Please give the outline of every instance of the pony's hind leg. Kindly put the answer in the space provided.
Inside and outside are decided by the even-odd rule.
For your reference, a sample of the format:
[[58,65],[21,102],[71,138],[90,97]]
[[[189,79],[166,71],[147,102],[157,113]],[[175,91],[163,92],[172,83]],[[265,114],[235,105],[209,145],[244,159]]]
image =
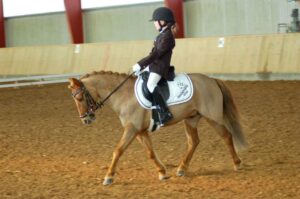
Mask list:
[[112,161],[110,166],[105,177],[104,182],[103,180],[103,185],[109,185],[113,183],[113,177],[115,173],[116,167],[119,159],[126,149],[134,139],[136,136],[136,132],[137,132],[135,128],[132,124],[129,124],[125,126],[125,129],[122,137],[114,151]]
[[162,162],[161,162],[156,154],[153,149],[151,140],[147,132],[142,132],[137,135],[137,139],[146,149],[150,159],[155,163],[156,167],[157,170],[159,174],[159,178],[160,180],[164,180],[168,178],[166,175],[166,170]]
[[233,160],[234,166],[234,170],[238,170],[239,169],[241,164],[241,160],[238,156],[234,147],[234,145],[232,135],[227,129],[224,125],[221,125],[214,121],[209,119],[207,119],[208,122],[211,126],[215,128],[218,133],[224,140],[228,148]]
[[194,152],[200,141],[199,140],[197,129],[197,124],[201,117],[202,116],[198,115],[197,116],[190,118],[184,120],[185,130],[186,135],[188,144],[188,149],[186,153],[182,159],[177,170],[177,176],[184,176],[194,153]]

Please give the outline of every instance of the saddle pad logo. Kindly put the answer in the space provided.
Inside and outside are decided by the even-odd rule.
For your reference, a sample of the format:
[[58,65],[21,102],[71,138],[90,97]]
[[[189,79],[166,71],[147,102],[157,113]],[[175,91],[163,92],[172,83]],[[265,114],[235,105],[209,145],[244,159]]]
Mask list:
[[181,91],[177,97],[179,99],[183,96],[184,96],[188,95],[189,91],[188,93],[188,85],[182,82],[178,82],[177,85],[178,87]]
[[[177,74],[174,80],[175,81],[168,81],[168,84],[170,92],[170,96],[168,100],[167,101],[168,106],[184,103],[188,101],[192,98],[193,94],[193,87],[192,82],[190,78],[187,74]],[[141,77],[138,77],[138,78],[135,83],[135,94],[138,101],[142,107],[147,109],[151,109],[152,103],[144,97],[142,90],[142,85],[143,81]]]

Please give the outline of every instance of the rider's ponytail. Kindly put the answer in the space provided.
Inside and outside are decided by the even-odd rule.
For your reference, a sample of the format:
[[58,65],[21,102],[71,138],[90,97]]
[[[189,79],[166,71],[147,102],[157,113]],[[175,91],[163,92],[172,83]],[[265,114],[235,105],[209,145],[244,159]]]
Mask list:
[[178,31],[178,27],[176,23],[169,23],[168,26],[172,32],[173,36],[176,37]]
[[171,30],[173,34],[174,37],[176,37],[178,31],[178,27],[176,23],[171,26]]

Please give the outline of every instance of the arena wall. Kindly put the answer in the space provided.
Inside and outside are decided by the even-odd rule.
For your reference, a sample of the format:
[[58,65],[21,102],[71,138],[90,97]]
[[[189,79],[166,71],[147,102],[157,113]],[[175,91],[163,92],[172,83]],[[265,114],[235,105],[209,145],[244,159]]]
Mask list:
[[26,16],[9,18],[5,20],[6,42],[6,46],[9,47],[25,46],[44,45],[67,44],[72,42],[69,34],[68,25],[65,13],[54,13],[52,14],[42,15]]
[[[176,72],[191,72],[232,74],[239,73],[300,73],[300,34],[277,34],[275,35],[237,36],[231,36],[222,38],[216,37],[181,39],[176,40],[177,45],[174,51],[172,63],[176,68]],[[107,42],[76,45],[31,46],[23,47],[4,48],[0,49],[0,75],[22,75],[84,73],[90,72],[94,70],[109,70],[128,73],[132,65],[149,53],[152,46],[153,41],[147,40],[142,41]]]
[[277,33],[279,23],[285,23],[289,24],[292,20],[290,16],[293,8],[300,8],[300,4],[296,2],[289,2],[285,0],[223,0],[185,0],[185,9],[186,35],[187,37],[216,36],[224,35],[225,36],[233,35],[262,34],[268,34]]
[[[300,4],[286,1],[288,0],[214,0],[184,0],[185,34],[187,38],[191,38],[216,36],[271,34],[277,33],[277,27],[278,23],[290,23],[292,19],[290,16],[293,8],[300,8]],[[152,40],[157,33],[152,24],[148,21],[151,16],[154,9],[163,5],[163,1],[158,3],[153,3],[133,5],[91,9],[83,11],[83,21],[84,27],[85,43],[91,43],[117,41],[146,40]],[[58,45],[71,43],[65,12],[57,13],[5,18],[5,24],[7,44],[8,47],[45,45]],[[285,32],[284,27],[280,32]]]

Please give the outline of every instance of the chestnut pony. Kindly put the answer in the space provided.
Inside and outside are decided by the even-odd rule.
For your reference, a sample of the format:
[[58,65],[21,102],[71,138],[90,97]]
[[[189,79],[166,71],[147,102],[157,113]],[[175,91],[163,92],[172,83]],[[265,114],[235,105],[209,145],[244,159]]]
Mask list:
[[[113,183],[113,178],[115,174],[118,161],[120,157],[135,138],[146,148],[150,158],[154,163],[158,172],[159,178],[161,180],[167,179],[166,168],[159,159],[153,148],[148,129],[151,117],[151,110],[146,110],[140,106],[135,96],[134,90],[134,86],[136,78],[122,74],[101,71],[85,75],[78,80],[74,78],[69,79],[71,91],[81,119],[84,124],[88,124],[95,120],[95,110],[105,104],[111,107],[114,112],[119,116],[121,123],[124,128],[123,136],[114,150],[111,163],[104,179],[103,185],[109,185]],[[188,148],[186,153],[180,162],[177,171],[177,176],[184,176],[187,170],[195,149],[199,143],[199,139],[197,131],[197,124],[201,118],[205,118],[211,126],[213,126],[218,133],[224,140],[233,159],[234,167],[236,170],[240,167],[241,161],[237,154],[237,151],[246,148],[247,144],[243,134],[239,119],[239,115],[231,93],[227,86],[220,80],[214,79],[201,74],[188,74],[193,83],[194,90],[193,97],[187,102],[169,107],[174,117],[166,126],[172,125],[181,121],[183,121],[185,128],[185,133],[187,138]],[[114,90],[113,94],[110,92]]]

